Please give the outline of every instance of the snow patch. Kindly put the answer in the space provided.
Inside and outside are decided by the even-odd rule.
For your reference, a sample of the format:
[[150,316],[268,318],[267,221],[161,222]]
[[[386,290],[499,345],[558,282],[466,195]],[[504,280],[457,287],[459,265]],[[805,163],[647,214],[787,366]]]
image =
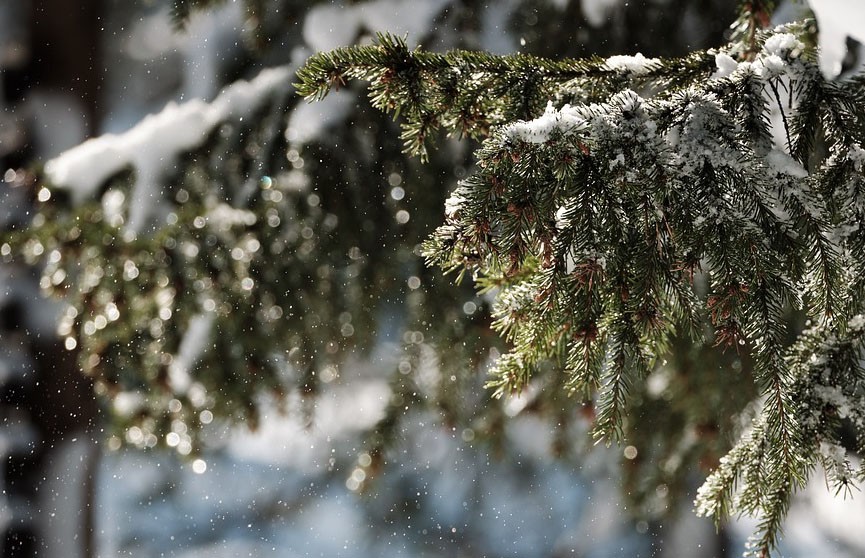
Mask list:
[[432,21],[450,1],[448,0],[376,0],[357,4],[340,3],[315,6],[304,19],[303,38],[307,45],[315,51],[326,51],[353,44],[363,30],[372,31],[386,31],[395,35],[406,36],[411,40],[416,41],[430,29]]
[[848,329],[858,331],[864,329],[865,329],[865,314],[857,314],[851,318],[848,322]]
[[467,200],[456,192],[445,200],[445,215],[450,220],[454,219],[463,205]]
[[621,4],[621,0],[581,0],[581,5],[583,13],[588,23],[593,27],[600,27],[607,21],[610,15],[617,6]]
[[526,121],[520,121],[507,125],[504,129],[504,134],[512,140],[538,144],[547,142],[555,131],[566,132],[573,132],[585,126],[586,121],[579,108],[566,105],[560,110],[556,110],[551,101],[547,105],[544,114],[534,120]]
[[634,76],[645,75],[660,63],[660,60],[656,58],[647,58],[639,52],[632,56],[620,55],[612,56],[606,59],[605,65],[612,70],[616,70],[628,73]]
[[116,394],[112,398],[112,405],[114,412],[123,417],[131,417],[145,407],[145,397],[139,392],[124,391]]
[[764,52],[769,55],[773,55],[782,57],[791,56],[796,57],[804,48],[804,44],[793,35],[789,33],[778,33],[768,38],[765,42],[763,48]]
[[844,59],[847,53],[846,40],[848,36],[865,44],[865,2],[844,0],[808,0],[818,22],[819,32],[819,63],[821,70],[826,77],[831,78],[838,76],[841,71]]
[[210,104],[195,99],[179,105],[171,101],[161,112],[145,117],[138,125],[121,134],[108,134],[89,140],[49,161],[45,164],[45,175],[55,187],[70,190],[73,202],[80,204],[93,197],[104,182],[125,168],[133,167],[137,172],[130,199],[127,230],[135,233],[141,231],[151,214],[155,200],[159,199],[163,183],[173,168],[178,155],[199,146],[220,122],[247,117],[269,97],[290,89],[293,70],[284,66],[265,70],[251,81],[240,81],[228,87]]
[[[327,462],[332,444],[337,440],[348,438],[357,433],[373,427],[383,417],[392,392],[385,380],[369,380],[334,387],[317,396],[314,414],[309,422],[299,413],[282,413],[273,405],[262,405],[263,422],[255,432],[237,432],[229,446],[229,452],[248,460],[291,465],[306,470],[313,470]],[[291,398],[289,403],[299,404],[298,398]]]
[[836,464],[842,464],[845,462],[847,455],[845,448],[837,444],[821,441],[819,448],[820,454],[825,458]]
[[291,111],[286,131],[286,139],[293,144],[306,144],[313,141],[329,128],[342,122],[353,107],[356,96],[346,91],[333,91],[320,101],[312,103],[300,103]]
[[210,99],[218,90],[221,61],[232,50],[236,50],[244,23],[244,10],[241,2],[227,2],[207,10],[193,10],[184,31],[180,34],[175,30],[169,8],[165,6],[133,23],[127,36],[122,43],[124,55],[137,62],[147,63],[179,53],[183,58],[183,93],[186,98]]
[[256,214],[251,211],[232,207],[224,203],[220,203],[209,209],[205,216],[206,222],[212,227],[219,231],[225,232],[234,227],[241,226],[251,226],[255,224],[257,220]]
[[783,76],[787,71],[787,64],[784,59],[776,54],[768,54],[757,59],[751,66],[757,74],[767,80]]
[[168,368],[168,378],[169,384],[174,393],[183,394],[187,392],[192,384],[191,370],[205,350],[210,337],[215,317],[211,314],[195,316],[191,319],[182,339],[177,353]]
[[809,176],[808,172],[800,163],[784,152],[774,147],[766,156],[766,161],[770,168],[780,174],[785,174],[797,178],[805,178]]
[[[865,522],[865,499],[861,498],[858,493],[852,498],[841,497],[826,489],[825,483],[815,478],[809,483],[804,495],[808,501],[807,518],[804,523],[810,523],[809,530],[820,532],[824,537],[840,541],[852,550],[847,556],[860,556],[865,555],[865,532],[862,527]],[[862,465],[855,461],[850,465],[854,468]],[[789,532],[795,532],[800,529],[790,527]],[[817,554],[802,554],[806,555],[819,555]]]
[[847,395],[845,395],[841,388],[836,386],[814,386],[814,393],[827,404],[833,406],[840,418],[847,418],[851,416],[856,405]]
[[352,7],[340,5],[327,5],[323,4],[315,7],[309,12],[304,21],[303,34],[304,41],[312,49],[316,51],[326,51],[342,46],[353,44],[359,33],[358,29],[359,23]]
[[858,172],[862,171],[865,166],[865,151],[858,144],[854,143],[849,148],[847,154],[848,160],[852,162],[855,170]]
[[723,52],[718,52],[715,57],[717,71],[709,78],[715,80],[729,77],[733,72],[737,70],[739,63],[727,53]]

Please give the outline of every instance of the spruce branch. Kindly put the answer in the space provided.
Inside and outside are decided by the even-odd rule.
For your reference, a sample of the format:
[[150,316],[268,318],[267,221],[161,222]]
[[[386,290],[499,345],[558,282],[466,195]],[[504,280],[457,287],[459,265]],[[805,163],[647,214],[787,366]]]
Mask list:
[[[704,485],[697,506],[720,521],[733,509],[762,517],[753,547],[762,556],[774,548],[792,495],[809,477],[818,458],[798,405],[801,369],[791,364],[786,315],[798,308],[829,331],[844,333],[849,315],[856,311],[846,265],[857,258],[849,241],[865,237],[834,232],[839,225],[858,232],[851,219],[862,216],[865,205],[850,206],[849,188],[860,184],[858,150],[844,156],[842,145],[859,146],[863,116],[850,102],[850,91],[824,81],[808,52],[793,36],[760,32],[752,40],[772,44],[726,78],[692,80],[645,98],[610,81],[604,102],[556,106],[552,102],[533,120],[507,121],[493,131],[478,151],[478,171],[460,185],[448,203],[447,222],[424,247],[429,261],[468,270],[476,277],[495,276],[501,288],[498,324],[513,348],[495,369],[495,394],[520,392],[547,361],[562,368],[569,390],[594,404],[594,434],[597,440],[622,440],[630,430],[628,411],[633,393],[657,367],[676,331],[697,333],[708,318],[717,343],[746,350],[752,358],[760,405],[751,427]],[[773,144],[769,114],[772,107],[782,112],[783,144]],[[834,154],[827,159],[815,153],[824,133]],[[692,272],[696,267],[708,282],[708,294],[698,291]],[[842,485],[853,477],[838,468]]]
[[442,54],[410,49],[404,39],[386,34],[378,34],[376,45],[347,47],[313,55],[298,72],[297,92],[310,101],[321,100],[330,90],[346,86],[350,80],[370,81],[369,93],[373,106],[403,119],[403,140],[407,152],[425,159],[436,130],[443,129],[450,135],[479,139],[488,136],[492,127],[516,120],[531,118],[552,98],[587,85],[603,90],[605,84],[626,84],[631,87],[668,84],[689,76],[705,76],[713,70],[713,59],[709,52],[695,53],[682,59],[664,60],[649,64],[638,72],[631,72],[610,65],[602,58],[551,60],[523,54],[494,57],[488,53],[457,50]]

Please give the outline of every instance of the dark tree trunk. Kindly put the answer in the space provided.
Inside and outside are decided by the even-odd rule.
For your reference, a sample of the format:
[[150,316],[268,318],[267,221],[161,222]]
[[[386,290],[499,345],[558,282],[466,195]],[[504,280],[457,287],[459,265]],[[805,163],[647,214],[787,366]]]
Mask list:
[[[9,373],[0,379],[0,427],[12,442],[3,452],[0,479],[7,502],[9,522],[0,526],[0,549],[3,557],[30,558],[89,558],[96,555],[94,540],[94,480],[99,451],[92,434],[97,427],[98,413],[90,382],[79,372],[75,353],[65,350],[53,330],[56,324],[44,319],[46,302],[38,297],[37,274],[25,268],[6,264],[0,273],[4,296],[0,301],[0,355]],[[103,0],[72,2],[65,0],[15,0],[23,2],[9,13],[19,16],[20,45],[14,45],[18,58],[4,60],[0,106],[7,107],[5,143],[8,149],[0,149],[0,203],[6,210],[0,217],[0,230],[23,226],[35,184],[20,173],[10,184],[1,178],[7,169],[17,169],[33,158],[42,158],[47,154],[38,139],[45,120],[39,94],[67,100],[78,121],[85,123],[83,134],[94,135],[99,121],[102,76],[101,47]],[[58,514],[65,502],[70,513]]]
[[73,95],[84,107],[90,135],[94,133],[100,112],[103,66],[101,62],[101,36],[103,24],[103,13],[102,0],[88,0],[84,2],[70,2],[66,0],[32,0],[30,23],[31,27],[32,63],[28,71],[31,86]]

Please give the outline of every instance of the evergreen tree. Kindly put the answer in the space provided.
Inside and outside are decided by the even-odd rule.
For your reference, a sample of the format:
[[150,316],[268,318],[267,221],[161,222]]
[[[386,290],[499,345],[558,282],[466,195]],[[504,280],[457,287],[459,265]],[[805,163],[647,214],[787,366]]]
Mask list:
[[[32,191],[39,210],[29,228],[10,235],[0,254],[42,264],[42,286],[68,300],[59,330],[100,393],[112,397],[112,442],[148,447],[163,443],[189,455],[199,450],[201,428],[215,417],[256,425],[261,393],[300,393],[308,404],[344,371],[344,359],[373,345],[391,306],[405,304],[405,318],[397,325],[404,352],[390,377],[394,389],[387,415],[370,436],[368,474],[383,466],[407,407],[429,405],[449,424],[468,426],[494,444],[505,420],[504,406],[485,397],[525,398],[531,410],[558,425],[555,451],[570,455],[576,432],[589,425],[595,441],[624,444],[625,489],[641,514],[656,515],[687,495],[687,478],[695,463],[713,470],[698,494],[697,511],[721,521],[733,511],[758,515],[762,521],[753,541],[755,555],[770,554],[792,496],[821,464],[839,491],[848,491],[865,477],[847,455],[865,446],[862,357],[865,235],[862,231],[863,78],[826,79],[817,65],[813,21],[768,29],[773,2],[743,2],[729,44],[677,57],[593,56],[559,59],[455,50],[443,54],[409,47],[405,39],[382,33],[375,44],[316,54],[297,71],[297,92],[313,101],[365,79],[374,111],[359,111],[334,141],[300,142],[283,128],[298,99],[289,84],[298,65],[291,63],[230,87],[211,103],[172,106],[125,135],[89,143],[90,156],[67,155],[48,164]],[[267,46],[266,14],[294,7],[290,1],[245,3],[261,30],[253,44]],[[441,374],[431,383],[418,374],[432,340]],[[177,23],[218,1],[175,1]],[[463,178],[445,204],[445,223],[437,228],[447,178]],[[395,132],[388,116],[398,116],[406,158],[386,138]],[[442,134],[482,142],[473,156],[463,145],[441,139]],[[471,1],[448,15],[471,22]],[[479,372],[500,351],[486,386]],[[112,162],[96,165],[92,154],[111,150]],[[668,501],[657,502],[661,485],[669,487]]]
[[[460,184],[446,204],[446,221],[423,246],[427,261],[450,271],[471,275],[481,290],[494,293],[495,325],[512,347],[495,365],[489,385],[500,398],[541,384],[536,397],[556,397],[564,391],[590,407],[597,441],[639,443],[645,408],[657,398],[655,382],[687,383],[695,405],[726,398],[751,421],[698,492],[697,512],[721,520],[732,511],[760,516],[761,522],[753,541],[755,555],[766,556],[775,545],[791,496],[821,464],[838,492],[847,492],[865,477],[865,468],[851,466],[846,450],[862,451],[865,438],[862,355],[864,246],[861,232],[865,118],[862,75],[829,82],[817,67],[812,22],[764,29],[770,6],[746,3],[730,45],[676,59],[629,56],[562,61],[457,51],[441,54],[412,50],[399,38],[381,34],[376,46],[347,48],[314,56],[299,73],[299,93],[317,101],[335,86],[356,78],[369,81],[372,105],[401,117],[405,150],[424,158],[436,130],[485,139],[476,154],[478,170]],[[747,353],[752,371],[681,369],[672,371],[667,361],[672,347],[683,342],[721,346]],[[736,412],[690,428],[710,427],[729,433],[742,414]],[[804,332],[790,331],[791,313],[806,321]],[[686,412],[686,420],[700,419],[702,413]]]

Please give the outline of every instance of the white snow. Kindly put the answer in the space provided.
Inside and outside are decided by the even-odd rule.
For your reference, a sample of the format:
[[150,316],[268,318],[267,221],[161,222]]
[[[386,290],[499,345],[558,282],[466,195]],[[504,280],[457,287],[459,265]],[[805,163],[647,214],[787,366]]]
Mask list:
[[217,125],[228,120],[238,120],[250,114],[268,97],[289,90],[293,73],[292,69],[284,66],[265,70],[251,81],[240,81],[228,87],[210,104],[197,99],[181,104],[171,102],[160,112],[144,118],[138,125],[121,134],[107,134],[87,141],[65,152],[45,164],[45,173],[53,186],[70,190],[74,202],[81,203],[92,198],[105,181],[125,168],[133,167],[137,174],[131,194],[126,230],[137,233],[144,227],[151,215],[154,202],[160,200],[162,184],[173,169],[177,156],[200,145]]
[[249,115],[261,105],[271,95],[283,93],[292,93],[291,83],[294,78],[295,69],[287,66],[280,66],[263,70],[253,79],[249,81],[240,80],[225,88],[218,97],[214,99],[209,109],[209,119],[218,121],[243,118]]
[[814,393],[824,401],[825,403],[834,407],[839,417],[843,419],[852,416],[852,409],[856,408],[856,404],[851,398],[844,394],[841,388],[836,386],[821,386],[819,385],[814,387]]
[[145,63],[178,54],[183,58],[182,72],[183,84],[182,91],[184,98],[209,100],[218,90],[218,85],[221,80],[220,71],[221,61],[232,48],[237,48],[238,39],[242,33],[244,14],[243,5],[239,2],[226,2],[211,9],[193,11],[183,33],[175,32],[170,12],[166,6],[134,22],[122,44],[123,52],[129,59]]
[[782,57],[776,54],[767,54],[760,57],[751,65],[757,74],[766,79],[771,79],[783,76],[788,69],[787,64]]
[[[254,533],[262,541],[241,539],[249,515],[256,513],[256,498],[272,505],[271,512],[282,533],[293,529],[297,534],[283,539],[296,544],[272,544],[290,555],[363,555],[351,548],[347,551],[342,538],[357,541],[370,526],[368,518],[355,504],[330,493],[317,494],[305,507],[299,495],[321,481],[319,477],[286,471],[267,477],[253,477],[242,466],[226,465],[223,477],[215,477],[219,467],[210,466],[197,485],[179,484],[175,490],[164,490],[165,486],[174,487],[176,477],[155,465],[147,476],[149,454],[136,454],[126,476],[99,475],[103,497],[130,493],[130,484],[141,486],[142,494],[130,499],[125,508],[96,508],[105,516],[99,524],[110,532],[100,531],[98,538],[104,539],[118,523],[129,522],[132,535],[124,540],[133,549],[124,551],[143,555],[158,542],[166,554],[183,553],[184,558],[209,556],[266,555],[276,551],[265,538],[259,518],[253,515]],[[456,518],[470,517],[490,528],[476,530],[502,547],[500,554],[514,554],[513,544],[529,548],[521,555],[538,555],[545,546],[536,543],[532,536],[546,545],[560,524],[574,531],[557,554],[609,539],[604,555],[623,555],[628,533],[620,518],[622,502],[614,495],[616,482],[597,483],[587,501],[580,485],[581,478],[571,476],[572,470],[521,471],[519,476],[498,461],[476,471],[471,467],[485,462],[458,446],[451,456],[462,461],[434,463],[433,470],[460,490],[434,490],[448,484],[442,481],[423,493],[429,498],[441,498],[440,508],[454,507]],[[312,427],[308,427],[295,416],[290,419],[273,415],[266,418],[258,432],[232,439],[230,452],[237,456],[250,456],[266,463],[292,463],[303,471],[325,462],[333,450],[332,438],[344,437],[347,441],[374,423],[388,399],[389,389],[385,383],[371,382],[346,387],[324,395],[317,409]],[[256,102],[254,87],[249,98],[238,89],[236,100],[226,98],[218,110],[198,102],[187,123],[172,123],[169,117],[149,132],[149,146],[142,141],[134,145],[158,150],[165,158],[136,154],[131,138],[121,142],[120,150],[108,140],[91,146],[90,160],[70,169],[69,162],[57,165],[79,188],[68,185],[76,199],[83,200],[93,196],[102,181],[131,164],[139,171],[136,187],[142,189],[137,199],[146,201],[159,192],[156,188],[145,190],[140,184],[145,178],[160,185],[178,152],[160,144],[165,141],[175,147],[184,141],[196,146],[213,129],[207,114],[226,111],[222,118],[240,117],[233,112],[238,103]],[[393,30],[396,26],[372,28],[377,19],[414,18],[415,12],[436,4],[445,5],[446,1],[416,2],[390,0],[363,4],[321,5],[313,10],[330,29],[315,29],[310,32],[314,39],[337,46],[350,43],[364,30]],[[861,526],[865,510],[862,498],[858,496],[851,502],[833,498],[820,483],[811,483],[814,494],[813,508],[799,504],[794,506],[788,531],[790,538],[819,535],[818,528],[828,531],[840,539],[858,539],[859,548],[865,548]],[[549,104],[543,115],[535,121],[514,124],[511,130],[515,138],[533,142],[547,141],[553,131],[582,125],[582,115],[568,106],[556,112]],[[301,105],[291,116],[289,139],[306,142],[327,129],[318,116],[340,121],[352,96],[338,99],[322,114],[321,106],[305,114],[298,115],[306,105]],[[414,471],[430,469],[430,454],[439,454],[431,449],[429,430],[413,424],[415,431],[410,431],[408,449],[417,453]],[[599,27],[621,0],[580,0],[589,23]],[[530,440],[539,450],[548,444],[549,431],[539,430],[539,425],[517,419],[508,427],[515,431],[522,425],[528,428],[514,436],[515,440]],[[227,206],[216,206],[207,216],[209,223],[217,227],[248,222],[248,215]],[[779,150],[774,150],[766,160],[776,171],[800,177],[805,170]],[[167,542],[178,534],[188,538],[199,532],[214,531],[214,521],[218,530],[204,548],[195,550],[188,541],[174,548]],[[195,340],[188,336],[175,363],[194,363],[207,335]],[[635,57],[613,57],[621,70],[633,73],[645,68]],[[730,76],[738,66],[732,58],[718,60],[716,77]],[[847,153],[859,171],[865,163],[865,153],[860,149]],[[170,134],[183,125],[191,126],[189,137],[176,139]],[[101,200],[118,216],[116,193]],[[134,528],[153,531],[152,541],[139,539]],[[454,211],[465,201],[455,196],[450,199],[446,211]],[[356,13],[371,5],[382,12],[371,16],[361,16]],[[67,487],[78,487],[80,479],[66,475],[62,480]],[[268,501],[263,494],[288,494],[290,499]],[[171,380],[175,386],[185,385],[190,379],[180,374]],[[782,58],[780,39],[767,54]],[[830,39],[829,27],[821,23],[821,41]],[[394,526],[394,538],[386,543],[404,544],[396,534],[402,526]],[[533,514],[535,521],[525,521],[525,510],[544,510]],[[70,503],[62,511],[67,514],[76,513],[76,506]],[[678,130],[670,130],[670,142],[678,143]],[[599,555],[603,552],[596,548],[584,551],[586,555]],[[179,116],[184,117],[183,106],[172,105]],[[852,2],[833,1],[849,10]],[[579,524],[569,515],[581,511]],[[413,555],[388,548],[396,556]],[[387,10],[394,6],[400,7],[401,15]],[[343,44],[335,41],[338,35],[348,37]],[[135,217],[142,224],[146,219],[146,213]],[[404,488],[390,484],[393,494]],[[818,549],[831,548],[822,539]],[[285,486],[296,482],[299,487],[288,490]],[[559,6],[569,0],[551,0]],[[119,162],[108,160],[106,156],[123,159]],[[463,512],[467,500],[471,511]],[[527,438],[526,433],[536,433],[535,438]],[[48,486],[45,491],[53,492],[56,487]],[[699,538],[689,531],[691,541]],[[190,388],[191,395],[197,387],[194,383]],[[749,533],[754,529],[749,525],[744,529]],[[204,72],[213,78],[212,69]],[[327,98],[341,97],[340,92]],[[822,555],[817,550],[808,555]],[[540,460],[539,453],[530,457]],[[462,462],[463,470],[456,468]]]
[[123,417],[131,417],[145,406],[145,399],[142,393],[138,392],[124,391],[113,396],[111,401],[114,412]]
[[611,69],[628,73],[635,76],[643,75],[651,71],[653,67],[660,63],[659,59],[655,58],[646,58],[642,53],[638,53],[633,56],[623,55],[612,56],[606,59],[606,66]]
[[235,208],[224,203],[219,203],[209,209],[205,216],[207,224],[219,231],[225,232],[236,226],[251,226],[255,224],[257,220],[257,215],[253,212],[248,210]]
[[228,54],[229,46],[237,46],[237,39],[241,34],[244,17],[244,9],[241,2],[232,1],[208,10],[194,11],[191,15],[184,34],[179,35],[182,39],[181,51],[184,56],[184,93],[187,98],[198,98],[208,100],[219,90],[221,59]]
[[450,197],[446,199],[445,204],[445,213],[447,218],[451,219],[455,218],[457,214],[466,200],[466,199],[457,193],[453,193]]
[[510,395],[504,399],[503,410],[508,417],[515,417],[521,413],[528,405],[535,401],[539,393],[544,389],[544,382],[533,381],[517,394]]
[[176,33],[172,23],[169,9],[166,7],[153,13],[143,16],[132,24],[127,35],[122,42],[123,52],[133,60],[145,62],[167,55],[181,48],[186,38],[185,34]]
[[556,223],[555,225],[558,230],[564,230],[570,226],[571,220],[566,218],[566,214],[568,210],[568,206],[572,203],[572,198],[568,198],[565,202],[565,204],[560,206],[557,210],[555,215],[555,219]]
[[210,337],[215,319],[213,314],[202,314],[192,318],[184,334],[177,352],[168,368],[168,380],[173,393],[182,394],[187,392],[192,384],[191,370],[205,350]]
[[45,466],[45,475],[38,488],[36,500],[33,505],[38,512],[33,515],[39,535],[39,557],[44,558],[86,558],[84,545],[70,543],[80,540],[81,534],[80,530],[82,525],[86,525],[85,517],[90,504],[87,486],[92,480],[95,467],[96,441],[83,431],[57,443],[52,456]]
[[808,172],[801,164],[786,153],[774,147],[766,156],[766,161],[770,168],[778,173],[787,175],[798,178],[805,178],[809,176]]
[[804,44],[793,35],[789,33],[777,33],[766,40],[763,47],[764,52],[770,55],[774,55],[782,57],[787,56],[797,56],[804,48]]
[[[818,469],[809,482],[806,488],[795,497],[786,521],[785,539],[791,539],[790,548],[795,548],[800,556],[816,556],[829,555],[829,548],[836,547],[830,554],[834,557],[854,558],[865,555],[865,531],[862,527],[865,521],[865,500],[860,492],[854,490],[853,498],[827,490],[826,482]],[[854,469],[861,464],[853,457],[850,464]],[[834,450],[835,456],[844,450],[836,446]],[[847,548],[837,546],[839,541]]]
[[821,441],[819,447],[820,454],[825,458],[837,464],[843,464],[848,456],[845,448],[837,444]]
[[432,21],[450,1],[448,0],[378,0],[355,5],[363,26],[370,31],[377,31],[386,30],[391,33],[399,36],[406,35],[417,40],[421,36],[429,32],[432,26]]
[[519,121],[508,125],[503,128],[503,133],[512,140],[523,141],[531,143],[547,143],[554,131],[573,132],[585,126],[586,121],[583,115],[583,109],[566,105],[557,111],[550,100],[543,115],[533,120],[527,121]]
[[347,6],[340,4],[328,4],[322,3],[311,10],[304,21],[303,34],[304,40],[309,47],[315,51],[326,51],[342,46],[353,44],[359,33],[359,21],[355,14],[354,6]]
[[[244,459],[267,463],[290,465],[302,470],[314,470],[326,464],[334,441],[347,438],[372,427],[382,418],[391,396],[391,390],[385,380],[369,380],[336,386],[317,396],[314,414],[310,423],[298,412],[280,413],[274,404],[264,403],[261,407],[264,416],[260,427],[254,432],[235,432],[228,447],[230,452]],[[293,397],[288,400],[288,408],[299,407],[299,398]]]
[[821,70],[826,77],[831,78],[838,76],[841,72],[843,61],[847,53],[846,40],[848,36],[853,38],[860,42],[865,44],[865,3],[860,0],[808,0],[817,20],[819,29],[819,61]]
[[865,314],[857,314],[851,318],[848,322],[848,328],[852,330],[861,330],[865,325]]
[[344,2],[321,4],[311,9],[304,21],[303,36],[307,45],[314,51],[325,51],[353,44],[363,31],[376,32],[387,32],[399,36],[407,36],[410,43],[415,43],[430,29],[432,21],[450,0],[374,0],[367,2],[348,4]]
[[108,225],[114,227],[118,227],[122,225],[125,220],[124,213],[125,195],[120,189],[109,189],[102,197],[101,201],[104,218]]
[[865,151],[859,145],[854,143],[849,148],[847,154],[847,158],[852,162],[854,167],[856,171],[862,171],[865,166]]
[[324,131],[333,126],[340,124],[352,108],[357,99],[354,94],[342,90],[330,92],[322,101],[311,103],[299,103],[291,112],[286,130],[286,138],[293,144],[306,144],[321,136]]
[[[638,109],[644,101],[635,91],[628,89],[626,89],[612,96],[610,100],[610,105],[615,105],[621,108],[622,111],[627,112],[632,112]],[[649,125],[654,126],[654,123],[647,123],[647,128]]]
[[623,1],[621,0],[581,0],[581,7],[588,23],[594,27],[601,27],[608,19],[613,10]]
[[729,77],[738,67],[739,63],[727,53],[723,52],[718,52],[715,56],[716,67],[717,69],[710,79],[720,79]]
[[[734,125],[731,118],[714,95],[708,95],[692,100],[687,108],[688,118],[677,132],[669,131],[664,134],[664,140],[674,149],[673,153],[682,166],[683,171],[692,172],[708,160],[717,168],[739,169],[741,165],[739,153],[729,142],[719,140],[718,136],[722,131],[731,129]],[[709,216],[699,216],[703,219]]]
[[[711,79],[729,78],[735,80],[740,79],[746,75],[757,75],[762,81],[764,98],[769,110],[768,119],[774,146],[783,149],[788,145],[787,128],[783,118],[789,118],[798,106],[798,94],[801,88],[791,87],[791,82],[797,82],[809,75],[801,72],[801,63],[798,59],[804,49],[803,43],[790,33],[779,32],[767,39],[761,52],[755,60],[738,63],[728,53],[720,52],[715,55],[716,70]],[[802,172],[783,162],[777,155],[770,163],[780,164],[783,172],[796,176]]]

